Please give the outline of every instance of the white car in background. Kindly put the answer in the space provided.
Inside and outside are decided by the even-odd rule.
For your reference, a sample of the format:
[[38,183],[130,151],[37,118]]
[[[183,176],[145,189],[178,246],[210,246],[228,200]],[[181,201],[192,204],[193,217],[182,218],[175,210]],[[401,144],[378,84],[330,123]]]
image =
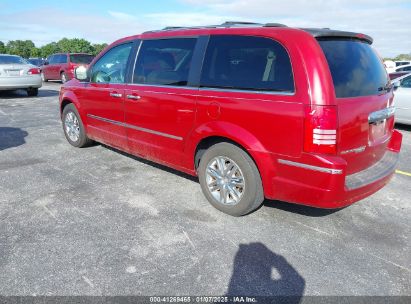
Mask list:
[[26,60],[19,56],[12,55],[0,54],[0,91],[8,90],[12,90],[23,89],[27,91],[28,96],[38,96],[38,89],[42,86],[42,82],[39,68],[27,62]]
[[406,125],[411,125],[411,73],[403,76],[392,80],[395,90],[394,95],[395,95],[394,99],[394,103],[396,108],[395,121],[399,123],[408,124]]
[[396,61],[387,60],[383,62],[385,63],[384,64],[388,73],[393,73],[399,71],[402,67],[411,65],[411,61]]
[[384,65],[388,73],[390,73],[394,72],[396,67],[397,67],[395,62],[391,60],[386,60],[385,62],[384,60]]

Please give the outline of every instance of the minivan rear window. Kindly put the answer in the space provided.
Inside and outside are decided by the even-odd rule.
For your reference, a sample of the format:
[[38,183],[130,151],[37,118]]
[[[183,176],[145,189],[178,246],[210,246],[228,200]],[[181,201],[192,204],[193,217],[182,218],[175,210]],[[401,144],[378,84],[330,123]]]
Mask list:
[[327,39],[318,41],[326,57],[332,76],[335,89],[336,98],[344,98],[365,96],[378,95],[382,92],[389,82],[388,75],[380,58],[369,44],[356,40],[343,40],[345,39],[331,40]]

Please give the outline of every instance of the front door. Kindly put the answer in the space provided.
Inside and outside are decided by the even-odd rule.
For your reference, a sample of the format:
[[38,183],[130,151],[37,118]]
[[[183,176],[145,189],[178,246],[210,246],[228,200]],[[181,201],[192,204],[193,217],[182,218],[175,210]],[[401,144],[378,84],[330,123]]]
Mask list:
[[115,46],[109,50],[91,67],[90,77],[90,83],[88,84],[82,97],[84,102],[84,110],[87,115],[88,132],[90,136],[98,140],[113,146],[124,149],[127,147],[126,133],[124,125],[124,100],[128,63],[131,52],[133,46],[133,42],[127,43]]

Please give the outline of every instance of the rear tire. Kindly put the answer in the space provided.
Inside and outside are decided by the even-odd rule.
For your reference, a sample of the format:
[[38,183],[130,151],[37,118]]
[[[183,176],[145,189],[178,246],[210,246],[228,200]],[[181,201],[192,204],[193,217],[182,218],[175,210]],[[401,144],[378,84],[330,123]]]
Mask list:
[[70,105],[65,106],[63,112],[62,119],[63,125],[63,129],[65,136],[67,140],[71,145],[75,147],[80,148],[88,146],[93,142],[89,139],[86,134],[85,129],[80,116],[77,110],[73,104],[68,104]]
[[205,152],[201,158],[198,170],[200,183],[203,193],[211,204],[217,209],[227,214],[234,216],[240,216],[245,215],[256,209],[262,204],[264,197],[262,182],[259,172],[252,158],[243,150],[233,144],[225,142],[213,145]]
[[33,97],[38,96],[38,90],[39,92],[38,88],[30,88],[28,89],[27,90],[27,94],[29,97]]

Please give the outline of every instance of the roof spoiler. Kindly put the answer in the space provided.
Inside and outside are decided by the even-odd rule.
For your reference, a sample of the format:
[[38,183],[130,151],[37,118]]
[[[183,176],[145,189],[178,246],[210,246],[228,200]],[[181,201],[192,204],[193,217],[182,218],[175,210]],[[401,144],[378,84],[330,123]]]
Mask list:
[[367,35],[360,33],[342,31],[327,29],[329,28],[319,29],[303,28],[304,31],[308,32],[316,38],[325,38],[323,39],[332,38],[340,38],[345,39],[343,38],[349,39],[349,38],[363,41],[369,44],[373,44],[373,38]]

